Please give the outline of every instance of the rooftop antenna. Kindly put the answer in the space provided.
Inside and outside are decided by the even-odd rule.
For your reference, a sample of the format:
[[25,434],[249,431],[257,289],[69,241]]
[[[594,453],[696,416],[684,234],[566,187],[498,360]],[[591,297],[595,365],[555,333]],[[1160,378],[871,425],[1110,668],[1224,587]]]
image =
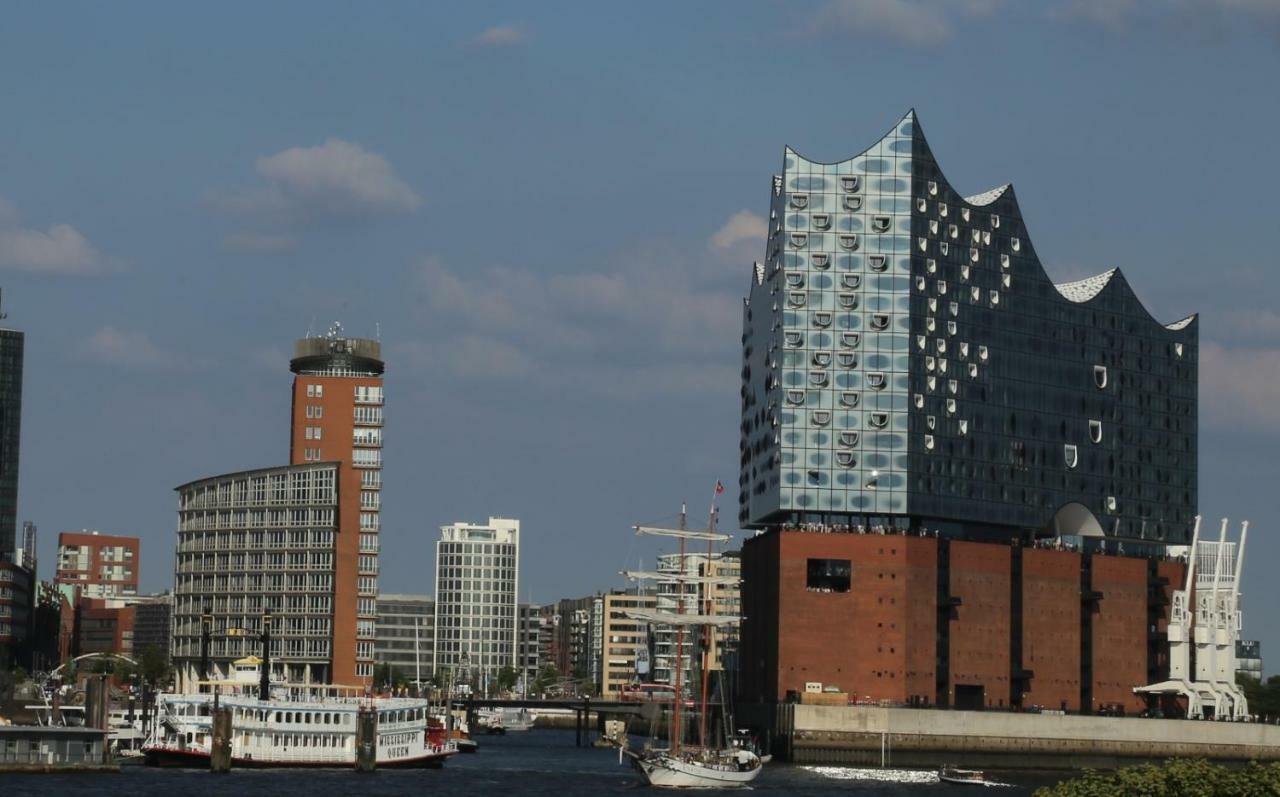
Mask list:
[[306,335],[305,337],[308,338],[312,337],[315,323],[315,316],[313,315],[307,328]]
[[375,334],[376,340],[380,341],[380,322],[375,322],[375,328],[376,336]]

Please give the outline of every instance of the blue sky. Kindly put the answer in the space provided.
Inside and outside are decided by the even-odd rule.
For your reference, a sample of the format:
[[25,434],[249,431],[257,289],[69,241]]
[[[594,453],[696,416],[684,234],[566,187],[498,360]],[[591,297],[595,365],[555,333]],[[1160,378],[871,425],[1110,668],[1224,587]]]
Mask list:
[[430,591],[431,548],[440,524],[506,514],[524,521],[524,590],[539,602],[618,584],[616,571],[656,552],[630,536],[628,525],[670,516],[685,497],[700,516],[717,478],[729,485],[726,518],[735,504],[740,306],[752,259],[761,256],[768,187],[786,144],[822,161],[846,157],[873,142],[912,106],[953,184],[971,194],[1013,180],[1039,252],[1054,276],[1069,280],[1119,266],[1160,320],[1202,312],[1201,512],[1254,520],[1246,573],[1246,632],[1280,654],[1280,583],[1266,576],[1280,553],[1276,450],[1280,445],[1280,297],[1274,244],[1280,171],[1273,144],[1280,121],[1280,8],[1274,0],[938,0],[848,0],[806,3],[519,3],[27,4],[8,7],[0,38],[0,280],[10,325],[28,333],[20,515],[39,524],[47,564],[59,531],[91,528],[143,537],[143,587],[170,586],[176,485],[202,476],[286,460],[291,340],[339,318],[352,334],[381,335],[388,361],[383,591]]

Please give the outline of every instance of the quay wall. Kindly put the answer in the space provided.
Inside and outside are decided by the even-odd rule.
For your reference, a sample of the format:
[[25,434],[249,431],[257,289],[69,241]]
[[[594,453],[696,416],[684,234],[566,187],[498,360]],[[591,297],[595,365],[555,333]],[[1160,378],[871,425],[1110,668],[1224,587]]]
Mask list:
[[772,752],[794,763],[880,765],[883,749],[886,763],[896,766],[933,766],[948,763],[996,768],[1065,769],[1089,767],[1106,769],[1172,757],[1198,757],[1228,763],[1280,760],[1280,725],[1091,716],[842,706],[785,705],[744,707],[738,714],[757,728],[773,727],[770,737]]

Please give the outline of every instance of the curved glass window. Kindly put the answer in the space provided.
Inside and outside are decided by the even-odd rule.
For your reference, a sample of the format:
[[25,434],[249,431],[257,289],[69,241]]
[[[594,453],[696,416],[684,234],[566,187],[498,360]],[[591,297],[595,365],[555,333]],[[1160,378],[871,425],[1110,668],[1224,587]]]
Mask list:
[[883,330],[888,328],[890,321],[888,314],[872,314],[871,319],[871,328],[877,330]]
[[841,345],[846,348],[857,348],[860,342],[860,333],[852,332],[841,332]]
[[801,273],[788,272],[786,276],[786,282],[789,287],[799,288],[804,286],[805,279],[805,275]]
[[887,232],[891,229],[892,223],[891,217],[887,216],[877,215],[872,218],[871,228],[874,232],[881,233]]
[[785,396],[787,403],[795,405],[800,405],[804,403],[805,395],[805,391],[801,390],[787,390]]
[[827,410],[815,410],[811,415],[811,421],[814,425],[821,426],[825,426],[829,424],[831,419],[831,412]]
[[838,299],[838,303],[842,308],[851,309],[855,309],[858,305],[858,296],[855,294],[849,294],[839,294]]
[[820,269],[825,269],[829,267],[830,261],[830,256],[825,253],[813,253],[810,258],[810,262],[813,268]]
[[860,400],[860,396],[857,392],[847,391],[841,393],[840,401],[842,405],[851,408],[856,408],[859,404]]
[[839,434],[839,444],[846,447],[854,447],[858,445],[859,439],[859,432],[855,431],[844,431]]
[[880,254],[873,254],[868,256],[868,266],[872,271],[879,272],[884,272],[887,268],[888,261],[886,255]]
[[803,344],[803,337],[802,333],[789,331],[785,333],[785,343],[788,347],[797,348],[801,347]]
[[821,213],[823,214],[813,214],[811,218],[814,228],[820,230],[826,230],[830,228],[831,224],[831,219],[829,214]]
[[812,359],[813,364],[821,367],[825,367],[829,365],[831,361],[831,354],[828,352],[813,352]]
[[789,238],[790,244],[793,248],[802,248],[808,243],[808,235],[804,233],[791,233]]
[[840,177],[842,189],[848,193],[853,193],[858,191],[860,186],[860,178],[857,176],[844,176]]
[[861,280],[860,275],[854,274],[843,274],[841,277],[841,285],[846,288],[851,289],[856,289],[860,286]]
[[788,301],[788,306],[793,307],[803,307],[807,302],[807,295],[804,291],[789,292]]
[[829,312],[816,312],[813,317],[813,325],[824,328],[830,326],[832,319],[832,314]]
[[857,211],[861,209],[863,205],[862,197],[849,195],[844,197],[842,201],[842,205],[845,210],[852,211]]
[[804,194],[794,193],[790,195],[790,202],[792,208],[801,209],[807,208],[808,204],[808,195]]
[[1064,459],[1066,467],[1073,470],[1078,464],[1078,450],[1076,445],[1072,444],[1064,444],[1063,453],[1064,451]]
[[843,467],[852,467],[856,465],[856,457],[854,453],[850,451],[837,451],[835,457],[837,464]]
[[846,250],[853,251],[857,249],[859,244],[858,237],[856,234],[842,234],[838,236],[840,246]]
[[881,372],[873,372],[866,375],[867,386],[877,390],[883,390],[887,384],[886,375]]
[[883,428],[887,426],[889,418],[888,412],[871,412],[869,421],[871,425],[876,428]]

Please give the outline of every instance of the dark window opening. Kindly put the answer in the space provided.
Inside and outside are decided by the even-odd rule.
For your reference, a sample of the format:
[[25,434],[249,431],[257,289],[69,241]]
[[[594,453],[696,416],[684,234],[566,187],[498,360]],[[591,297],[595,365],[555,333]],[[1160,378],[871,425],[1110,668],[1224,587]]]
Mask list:
[[851,586],[851,560],[821,559],[807,559],[807,589],[811,591],[826,592],[849,593]]

